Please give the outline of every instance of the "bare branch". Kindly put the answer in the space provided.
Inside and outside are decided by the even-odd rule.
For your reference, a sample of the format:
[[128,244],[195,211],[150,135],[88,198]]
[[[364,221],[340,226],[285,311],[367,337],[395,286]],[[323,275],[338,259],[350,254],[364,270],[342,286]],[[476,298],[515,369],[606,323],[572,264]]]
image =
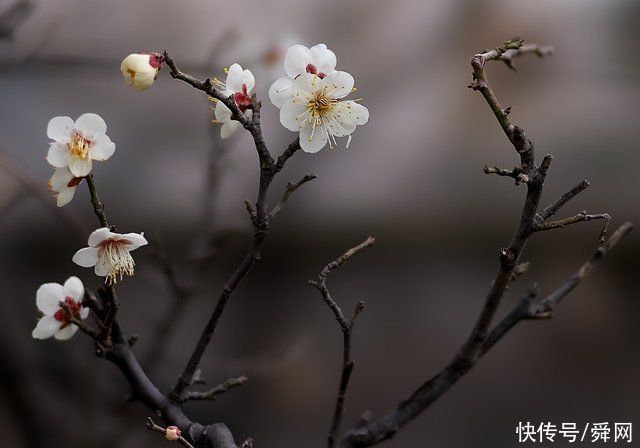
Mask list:
[[102,227],[109,227],[108,221],[104,211],[105,206],[100,200],[98,196],[93,174],[89,174],[85,179],[89,190],[92,204],[96,215]]
[[[167,433],[167,429],[161,427],[154,423],[152,419],[149,417],[146,424],[147,427],[150,431],[162,433],[166,437]],[[196,448],[192,444],[187,441],[183,436],[179,436],[177,440],[180,444],[187,448]]]
[[577,185],[567,192],[560,197],[557,201],[543,209],[544,210],[540,213],[540,217],[542,220],[546,220],[552,216],[561,208],[565,205],[572,199],[580,193],[590,186],[590,182],[586,180],[583,180],[577,184]]
[[495,345],[507,332],[523,319],[540,319],[549,318],[557,305],[574,289],[601,263],[604,258],[633,228],[632,223],[628,222],[618,228],[606,241],[602,242],[590,259],[586,262],[566,281],[558,288],[539,303],[534,304],[535,290],[523,298],[517,306],[500,321],[491,331],[484,343],[481,351],[482,355]]
[[179,402],[194,401],[202,401],[206,400],[213,401],[217,396],[226,392],[233,388],[241,386],[249,380],[246,376],[242,375],[242,376],[230,378],[224,382],[206,391],[185,391]]
[[543,231],[561,228],[564,228],[569,225],[594,220],[604,220],[605,222],[603,229],[600,236],[600,240],[603,241],[605,236],[608,225],[611,219],[610,215],[605,213],[601,214],[587,214],[585,210],[573,216],[559,220],[542,222],[536,225],[535,231]]
[[341,377],[333,418],[328,437],[328,447],[332,448],[336,446],[336,436],[338,432],[344,412],[347,390],[351,374],[355,365],[355,361],[351,357],[351,339],[355,320],[364,308],[364,301],[359,301],[354,311],[353,316],[349,321],[345,318],[341,309],[332,297],[326,284],[327,276],[338,268],[354,255],[360,251],[374,244],[375,240],[373,237],[368,237],[364,242],[350,249],[344,254],[324,267],[318,276],[318,280],[308,282],[313,286],[317,288],[321,294],[324,301],[333,313],[341,329],[343,336],[343,361]]
[[503,169],[496,166],[484,166],[484,174],[495,174],[499,176],[510,177],[514,179],[517,186],[521,183],[526,183],[530,181],[530,179],[527,175],[523,173],[521,167],[516,167],[511,170]]
[[307,174],[298,181],[294,183],[288,182],[285,192],[280,202],[274,206],[269,215],[269,219],[272,219],[280,212],[291,195],[295,191],[304,184],[317,178],[316,174]]

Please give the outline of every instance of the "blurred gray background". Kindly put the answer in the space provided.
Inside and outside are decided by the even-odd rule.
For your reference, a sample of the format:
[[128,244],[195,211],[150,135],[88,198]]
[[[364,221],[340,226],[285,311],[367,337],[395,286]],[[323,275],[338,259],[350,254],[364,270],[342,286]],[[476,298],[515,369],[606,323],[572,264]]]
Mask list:
[[[237,61],[255,72],[263,108],[263,129],[272,152],[280,153],[295,136],[278,124],[278,110],[269,103],[265,90],[280,73],[282,53],[290,43],[326,43],[338,55],[338,68],[353,73],[371,121],[357,130],[350,148],[296,155],[274,186],[272,201],[277,200],[287,182],[313,171],[320,178],[298,191],[275,221],[261,261],[234,296],[202,364],[210,384],[244,373],[250,382],[213,402],[186,405],[195,421],[225,421],[239,440],[251,435],[259,447],[324,446],[338,382],[342,339],[332,315],[306,281],[316,276],[323,265],[370,234],[378,238],[375,247],[356,257],[329,281],[335,297],[349,312],[360,298],[368,302],[354,334],[355,366],[344,423],[352,426],[363,411],[386,412],[447,362],[469,332],[496,268],[498,248],[506,245],[518,220],[524,189],[503,178],[484,176],[483,164],[513,167],[518,161],[481,96],[469,90],[471,55],[515,36],[557,48],[551,58],[522,57],[516,74],[499,63],[488,68],[496,93],[536,144],[537,154],[555,154],[543,202],[550,202],[585,177],[593,185],[565,209],[562,216],[582,210],[612,213],[615,225],[627,220],[640,221],[638,202],[638,139],[640,2],[628,0],[502,1],[441,0],[355,1],[158,1],[0,0],[0,296],[4,306],[0,318],[0,428],[5,444],[16,447],[156,447],[166,443],[143,427],[149,410],[123,401],[129,389],[114,367],[93,355],[92,343],[80,333],[68,343],[35,342],[29,337],[36,320],[35,291],[40,284],[77,275],[93,290],[101,283],[90,271],[72,264],[71,257],[97,225],[83,183],[71,204],[58,211],[44,188],[52,170],[43,159],[47,149],[46,124],[51,117],[95,112],[104,117],[117,152],[107,163],[95,163],[94,174],[111,221],[123,231],[144,231],[153,243],[135,253],[137,275],[120,286],[122,325],[140,338],[136,350],[163,391],[175,382],[223,283],[247,248],[251,230],[242,201],[256,195],[257,159],[248,135],[240,134],[221,144],[206,97],[162,73],[150,90],[138,94],[125,86],[119,70],[120,59],[132,52],[168,50],[182,68],[199,77],[222,75],[222,68]],[[564,302],[551,321],[523,323],[448,394],[384,446],[391,447],[515,446],[517,422],[639,422],[638,236],[634,233],[620,245],[602,267]],[[503,304],[505,312],[535,280],[548,293],[593,253],[601,224],[589,223],[533,236],[524,257],[533,267],[512,289]],[[174,314],[176,299],[156,262],[158,252],[176,263],[180,276],[199,285],[198,294]],[[193,276],[185,259],[213,235],[217,251],[201,277]],[[158,333],[169,312],[174,329],[158,347]]]

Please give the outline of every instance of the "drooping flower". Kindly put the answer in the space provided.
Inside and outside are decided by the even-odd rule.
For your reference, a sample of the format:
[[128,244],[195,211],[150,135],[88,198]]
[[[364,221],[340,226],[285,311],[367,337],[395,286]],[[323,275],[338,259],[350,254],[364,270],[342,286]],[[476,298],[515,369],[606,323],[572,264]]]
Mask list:
[[331,148],[337,145],[336,138],[348,136],[347,148],[351,139],[351,133],[355,130],[357,125],[364,125],[368,120],[370,111],[355,100],[341,100],[353,91],[354,79],[348,72],[337,71],[321,79],[315,74],[305,73],[296,78],[292,87],[292,97],[284,103],[280,111],[280,120],[283,126],[292,131],[300,133],[300,145],[305,152],[314,153],[319,151],[328,143]]
[[292,96],[292,88],[294,80],[300,75],[304,73],[314,74],[321,78],[334,73],[337,61],[336,56],[333,51],[329,50],[325,44],[319,44],[310,48],[300,45],[294,45],[289,48],[285,56],[284,63],[284,68],[287,76],[281,77],[274,82],[269,91],[269,98],[276,107],[281,108],[284,103]]
[[181,432],[179,428],[175,426],[170,426],[166,428],[165,433],[165,438],[170,441],[175,441],[179,440],[181,436]]
[[134,273],[134,268],[135,264],[130,252],[148,243],[142,234],[133,233],[121,234],[113,232],[108,227],[104,227],[96,230],[88,237],[88,247],[78,250],[74,255],[72,260],[77,264],[83,267],[90,267],[95,266],[94,270],[96,275],[106,277],[106,283],[111,284],[115,284],[119,278],[121,281],[124,275],[132,276]]
[[[251,105],[251,94],[255,84],[255,79],[251,71],[247,69],[243,70],[239,64],[235,63],[228,70],[225,83],[214,78],[214,82],[221,91],[225,97],[233,96],[235,102],[241,112],[248,114],[252,111],[246,111]],[[241,123],[232,119],[232,112],[225,104],[215,99],[209,98],[216,103],[214,111],[215,119],[214,123],[222,125],[220,130],[221,134],[221,138],[225,139],[231,136],[241,127]]]
[[[83,307],[82,302],[84,295],[84,287],[81,281],[77,277],[73,276],[67,279],[63,285],[56,283],[45,283],[37,290],[36,299],[36,303],[38,308],[43,314],[32,333],[32,337],[36,339],[47,339],[53,336],[58,340],[67,340],[73,336],[78,329],[77,325],[71,323],[67,310],[72,317],[78,320],[83,320],[87,318],[89,314],[89,308]],[[67,311],[61,306],[62,302],[66,305]]]
[[162,66],[163,58],[161,54],[157,53],[134,53],[126,57],[122,62],[120,67],[124,78],[128,85],[137,91],[141,91],[150,87],[154,82],[157,77],[158,73]]
[[93,160],[104,161],[110,158],[115,150],[115,145],[106,134],[107,126],[105,122],[99,115],[92,113],[87,113],[80,116],[75,122],[69,116],[60,116],[52,118],[49,122],[47,128],[47,136],[54,141],[50,145],[46,160],[56,168],[63,168],[68,166],[71,173],[76,177],[85,177],[91,172]]
[[83,178],[74,176],[70,171],[68,167],[61,168],[57,168],[48,182],[48,186],[55,194],[58,208],[68,204],[73,199],[77,185],[81,182]]

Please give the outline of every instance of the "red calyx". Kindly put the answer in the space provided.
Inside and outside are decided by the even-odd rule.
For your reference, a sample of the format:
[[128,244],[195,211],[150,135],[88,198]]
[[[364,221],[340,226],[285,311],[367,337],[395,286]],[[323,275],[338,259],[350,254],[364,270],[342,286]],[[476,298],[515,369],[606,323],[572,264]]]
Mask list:
[[244,112],[251,106],[251,98],[248,94],[246,84],[242,84],[242,92],[237,92],[233,94],[233,98],[236,104],[241,111]]
[[322,79],[327,76],[326,75],[326,74],[317,72],[317,68],[312,64],[307,64],[306,68],[306,72],[308,73],[317,75],[320,79]]
[[[66,297],[63,302],[67,307],[72,316],[76,318],[80,318],[80,305],[71,297]],[[65,325],[69,324],[70,322],[65,309],[61,308],[54,313],[54,318]]]

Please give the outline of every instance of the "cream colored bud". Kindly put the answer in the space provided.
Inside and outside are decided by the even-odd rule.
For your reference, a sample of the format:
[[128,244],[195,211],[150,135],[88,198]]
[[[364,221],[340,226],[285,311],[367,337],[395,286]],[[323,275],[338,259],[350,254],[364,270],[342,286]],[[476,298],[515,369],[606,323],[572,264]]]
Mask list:
[[141,91],[147,89],[153,84],[162,65],[162,56],[157,53],[152,53],[148,54],[131,54],[124,59],[121,64],[121,69],[124,78],[128,85],[137,91]]

